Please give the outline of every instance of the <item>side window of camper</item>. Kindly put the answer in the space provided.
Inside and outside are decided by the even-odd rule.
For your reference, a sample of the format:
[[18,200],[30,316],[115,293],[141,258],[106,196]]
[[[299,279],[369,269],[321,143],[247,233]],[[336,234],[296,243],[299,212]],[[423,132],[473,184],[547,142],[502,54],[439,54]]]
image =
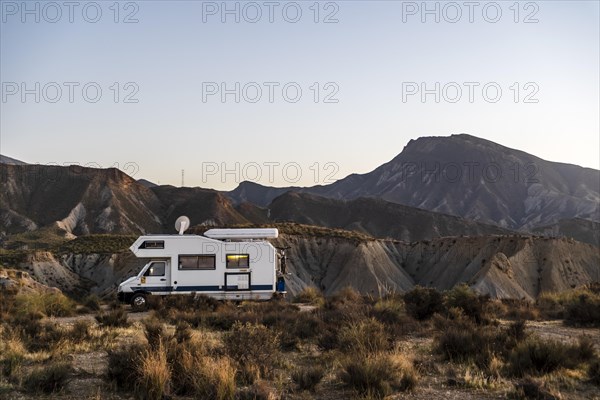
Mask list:
[[226,256],[226,268],[248,268],[249,266],[249,255],[247,254],[229,254],[227,255]]
[[212,270],[216,268],[216,255],[179,255],[179,270]]
[[165,274],[165,263],[163,262],[153,262],[143,275],[146,276],[164,276]]
[[149,241],[145,241],[138,247],[141,249],[164,249],[164,241],[160,240],[151,240]]

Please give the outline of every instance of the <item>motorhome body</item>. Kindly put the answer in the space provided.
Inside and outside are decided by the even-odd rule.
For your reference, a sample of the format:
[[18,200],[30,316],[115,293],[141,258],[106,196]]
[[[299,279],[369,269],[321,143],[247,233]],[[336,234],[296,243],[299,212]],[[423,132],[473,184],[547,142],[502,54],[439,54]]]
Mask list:
[[129,249],[138,257],[150,260],[137,275],[126,280],[118,286],[118,300],[130,303],[137,308],[145,308],[148,295],[204,294],[217,299],[242,300],[267,300],[278,294],[285,294],[285,286],[280,268],[281,260],[276,248],[266,240],[278,237],[278,229],[210,229],[202,235],[148,235],[140,236]]

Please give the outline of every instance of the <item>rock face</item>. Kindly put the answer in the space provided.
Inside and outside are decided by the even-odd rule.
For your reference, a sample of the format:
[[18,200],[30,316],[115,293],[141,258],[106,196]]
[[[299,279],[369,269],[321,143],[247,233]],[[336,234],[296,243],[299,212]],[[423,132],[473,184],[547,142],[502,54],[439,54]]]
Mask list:
[[[316,286],[328,296],[349,285],[366,294],[379,295],[410,290],[416,284],[447,290],[460,283],[467,283],[473,288],[494,298],[516,298],[535,299],[540,293],[561,291],[600,279],[600,254],[595,246],[564,238],[558,239],[513,235],[478,237],[446,237],[433,240],[408,243],[400,241],[292,234],[282,234],[273,244],[279,247],[288,247],[288,270],[291,274],[287,279],[289,293],[293,295],[306,286]],[[136,274],[145,263],[128,252],[113,254],[71,254],[56,256],[48,252],[35,252],[18,266],[37,281],[45,285],[57,287],[66,292],[90,291],[102,295],[113,294],[117,285],[128,277]]]
[[600,254],[595,247],[568,239],[552,239],[527,236],[504,235],[484,237],[450,237],[410,243],[379,240],[350,243],[341,239],[310,239],[284,236],[281,240],[281,245],[290,246],[290,264],[295,276],[289,281],[294,291],[307,284],[316,286],[329,295],[345,286],[352,286],[364,293],[378,294],[393,291],[403,292],[416,284],[447,290],[460,283],[467,283],[478,291],[494,298],[516,298],[535,299],[540,293],[561,291],[600,279]]
[[1,230],[6,233],[15,233],[55,224],[66,231],[75,234],[129,232],[159,232],[162,227],[158,215],[160,211],[160,204],[153,192],[122,172],[116,169],[102,169],[32,165],[16,165],[0,164],[0,182],[3,189],[0,193],[0,212]]

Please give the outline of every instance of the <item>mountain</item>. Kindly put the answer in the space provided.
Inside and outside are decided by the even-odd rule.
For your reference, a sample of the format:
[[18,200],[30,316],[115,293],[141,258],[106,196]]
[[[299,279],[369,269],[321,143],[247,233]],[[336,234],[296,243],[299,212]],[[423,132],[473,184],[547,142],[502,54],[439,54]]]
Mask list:
[[155,194],[118,169],[99,169],[74,166],[66,167],[38,165],[21,165],[1,164],[0,169],[0,183],[3,189],[0,193],[0,231],[6,233],[17,233],[55,225],[70,233],[78,235],[92,233],[161,232],[162,226],[159,214],[161,205]]
[[250,221],[236,210],[229,198],[223,194],[217,191],[209,189],[181,187],[181,188],[167,185],[151,187],[151,190],[157,197],[162,206],[161,217],[165,231],[169,232],[173,229],[175,221],[179,216],[184,215],[188,216],[193,224],[210,225],[229,225],[249,223]]
[[406,206],[375,198],[360,198],[348,201],[332,199],[304,193],[287,192],[273,200],[269,206],[270,218],[274,221],[291,221],[304,224],[358,231],[363,232],[375,237],[388,237],[408,241],[430,239],[444,236],[505,234],[510,232],[497,226],[470,221],[457,217]]
[[144,186],[149,188],[153,187],[158,186],[158,185],[145,179],[138,179],[137,182]]
[[24,165],[28,164],[22,161],[11,158],[0,154],[0,164],[22,165]]
[[235,189],[225,193],[230,198],[237,204],[244,202],[251,203],[263,207],[267,206],[277,197],[289,191],[303,191],[305,188],[293,187],[287,187],[281,188],[264,186],[253,182],[245,181],[239,184]]
[[400,204],[462,217],[467,219],[494,224],[510,229],[529,230],[537,226],[553,224],[562,219],[577,218],[600,221],[600,171],[568,164],[546,161],[522,151],[511,149],[489,141],[465,134],[446,137],[424,137],[410,141],[400,154],[387,163],[366,174],[353,174],[329,185],[304,188],[272,188],[245,183],[228,194],[234,199],[245,198],[258,204],[266,204],[286,191],[296,190],[332,198],[349,200],[364,197],[374,197]]

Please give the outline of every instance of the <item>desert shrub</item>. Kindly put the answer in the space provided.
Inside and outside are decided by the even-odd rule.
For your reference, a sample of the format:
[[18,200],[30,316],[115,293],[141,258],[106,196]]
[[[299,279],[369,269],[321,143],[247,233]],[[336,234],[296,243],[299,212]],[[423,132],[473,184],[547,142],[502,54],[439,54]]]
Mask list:
[[105,312],[101,312],[95,316],[96,321],[100,324],[105,326],[116,327],[127,327],[130,325],[127,314],[124,307],[121,305],[113,305],[109,311]]
[[389,338],[383,324],[374,319],[367,319],[362,321],[345,326],[340,329],[338,339],[340,348],[345,351],[350,352],[354,352],[364,354],[374,353],[388,349],[390,345]]
[[310,286],[305,288],[300,292],[296,295],[293,301],[296,303],[307,303],[319,306],[325,303],[324,297],[322,293],[315,287]]
[[28,314],[39,313],[51,317],[63,317],[75,315],[76,306],[75,302],[59,292],[49,292],[43,293],[31,292],[18,294],[15,298],[15,307],[21,313]]
[[410,291],[406,293],[403,297],[405,304],[406,311],[414,318],[418,320],[424,320],[428,319],[436,313],[443,311],[444,307],[442,295],[436,290],[432,288],[426,288],[419,286],[417,286]]
[[255,372],[257,372],[263,377],[270,377],[280,358],[279,349],[279,335],[261,324],[246,323],[236,322],[224,338],[225,349],[228,355],[237,362],[242,375],[250,371],[252,376],[256,376]]
[[44,393],[48,394],[61,391],[66,385],[69,375],[72,371],[72,367],[68,362],[62,361],[58,361],[46,366],[36,368],[26,377],[23,383],[23,387],[28,391],[34,393]]
[[19,290],[15,287],[9,286],[3,288],[0,292],[0,321],[5,321],[11,319],[12,315],[14,315],[15,302],[15,298]]
[[518,320],[510,323],[506,329],[507,337],[515,341],[516,342],[520,342],[524,340],[529,336],[526,330],[526,322],[523,320]]
[[585,326],[600,326],[600,295],[588,293],[581,294],[575,299],[566,305],[565,316],[565,323],[570,325]]
[[188,295],[160,296],[149,296],[149,307],[154,310],[160,315],[167,315],[171,311],[190,311],[202,313],[215,311],[222,306],[222,303],[217,300],[205,295],[192,294]]
[[[294,321],[291,330],[295,336],[301,339],[308,339],[316,337],[323,328],[324,330],[324,322],[319,318],[315,314],[307,312],[302,312],[295,315]],[[284,326],[280,329],[289,329],[289,327]]]
[[399,297],[389,297],[391,298],[382,299],[376,302],[369,312],[369,315],[385,325],[386,329],[391,336],[395,337],[420,332],[422,329],[422,325],[416,320],[405,312],[403,300]]
[[596,356],[595,345],[594,341],[588,336],[579,336],[577,345],[571,346],[570,351],[569,357],[580,362],[585,362],[593,360]]
[[481,369],[493,375],[498,375],[498,363],[509,355],[512,349],[528,337],[525,327],[525,323],[521,321],[516,321],[503,328],[499,328],[489,325],[478,325],[473,321],[463,316],[461,311],[451,319],[435,316],[434,323],[440,328],[440,332],[434,339],[434,349],[446,359],[455,362],[471,362]]
[[500,350],[497,346],[498,334],[492,329],[469,324],[450,324],[447,329],[440,334],[435,340],[437,352],[443,355],[445,359],[455,362],[463,362],[470,361],[474,362],[481,368],[486,368],[495,352]]
[[595,359],[590,363],[587,371],[590,382],[596,385],[600,386],[600,359]]
[[476,294],[467,284],[460,284],[444,294],[446,309],[455,308],[461,309],[466,316],[479,324],[487,322],[487,320],[484,316],[484,309],[489,301],[489,296],[483,296]]
[[548,388],[542,380],[536,380],[528,376],[526,379],[515,383],[515,388],[514,392],[510,394],[510,398],[521,400],[552,400],[561,398],[559,394],[554,393]]
[[401,363],[394,362],[394,358],[386,355],[378,355],[365,358],[359,356],[351,359],[344,364],[340,374],[340,378],[342,382],[362,395],[377,398],[382,398],[390,394],[395,390],[405,391],[411,390],[416,386],[417,380],[417,375],[413,368]]
[[577,346],[564,344],[558,341],[542,339],[535,337],[531,337],[515,347],[510,355],[509,360],[511,372],[516,376],[522,376],[526,374],[536,375],[549,373],[561,367],[571,368],[577,365],[580,361],[577,352]]
[[25,346],[20,337],[16,332],[10,330],[7,332],[3,332],[3,334],[0,338],[0,366],[2,375],[9,378],[19,371],[22,364],[25,359],[25,356],[27,352]]
[[294,370],[291,375],[292,381],[297,385],[299,390],[308,390],[314,393],[316,386],[320,383],[324,376],[326,371],[325,368],[319,365],[310,365],[312,366],[301,367]]
[[134,344],[129,346],[113,350],[108,350],[108,363],[107,376],[110,381],[114,382],[119,389],[130,390],[135,388],[135,384],[138,379],[138,364],[146,348],[143,346],[138,344]]
[[403,299],[396,297],[387,297],[377,301],[370,310],[370,315],[374,317],[381,322],[387,325],[392,325],[401,322],[405,315]]
[[274,390],[264,381],[260,380],[260,381],[255,382],[250,386],[242,388],[236,392],[235,400],[275,400],[279,398]]
[[26,341],[27,347],[30,351],[50,350],[58,346],[61,341],[69,341],[69,331],[55,323],[49,322],[40,322],[39,329],[34,335],[28,336]]
[[18,314],[13,317],[11,321],[14,329],[18,331],[23,338],[30,337],[34,337],[38,336],[43,329],[44,324],[42,320],[44,316],[40,313],[27,313],[25,314]]
[[[489,313],[498,317],[516,320],[538,320],[540,317],[540,310],[537,304],[535,304],[527,300],[521,299],[522,300],[514,299],[504,299],[499,302],[500,304],[497,309],[494,304],[498,302],[489,302],[486,307],[486,309]],[[498,309],[499,308],[504,308],[501,312]]]
[[95,311],[99,311],[101,307],[100,299],[96,294],[93,294],[89,295],[83,299],[82,304],[87,310]]
[[330,303],[337,304],[359,304],[363,302],[363,298],[361,294],[357,290],[350,286],[347,286],[336,292],[336,293],[328,299]]
[[193,332],[191,327],[190,324],[184,321],[181,321],[177,323],[175,330],[175,338],[177,342],[178,343],[182,343],[186,342],[190,340],[192,336],[192,332]]
[[144,334],[151,349],[156,350],[159,348],[160,344],[164,342],[167,338],[167,334],[165,329],[164,324],[156,319],[148,319],[143,322],[144,328]]
[[85,340],[90,337],[91,326],[91,322],[88,320],[77,320],[73,325],[71,329],[68,334],[71,340],[79,342]]
[[199,347],[192,346],[189,342],[177,345],[172,356],[170,356],[172,368],[173,386],[179,395],[192,395],[198,398],[217,399],[231,399],[235,396],[236,385],[235,380],[236,374],[236,370],[230,359],[225,357],[215,358],[205,355]]
[[165,348],[160,342],[158,348],[155,350],[148,349],[142,353],[138,363],[136,372],[138,377],[136,388],[136,393],[140,398],[150,400],[162,400],[165,396],[169,394],[170,387],[171,371],[170,367],[167,361],[167,356]]

